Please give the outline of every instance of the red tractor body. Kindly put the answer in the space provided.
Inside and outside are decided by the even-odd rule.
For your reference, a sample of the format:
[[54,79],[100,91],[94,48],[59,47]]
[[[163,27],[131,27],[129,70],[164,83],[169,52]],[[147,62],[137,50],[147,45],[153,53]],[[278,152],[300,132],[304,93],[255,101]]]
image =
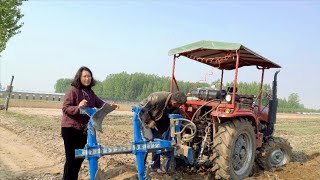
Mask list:
[[[236,43],[231,43],[208,41],[200,41],[173,49],[169,51],[169,55],[173,55],[172,77],[170,91],[180,90],[175,77],[175,67],[177,58],[182,56],[208,65],[221,70],[220,85],[219,89],[205,87],[192,89],[187,95],[188,97],[187,103],[181,107],[186,113],[189,119],[197,125],[197,134],[192,141],[185,142],[185,144],[192,147],[197,158],[196,166],[200,167],[204,167],[213,171],[216,178],[229,179],[242,179],[250,174],[254,161],[260,160],[255,158],[255,153],[257,149],[267,149],[262,145],[269,142],[274,130],[274,125],[276,121],[277,101],[277,75],[279,71],[275,74],[272,90],[272,99],[269,100],[269,107],[262,106],[262,101],[264,74],[265,70],[272,68],[280,68],[280,66],[240,44]],[[247,66],[256,66],[261,72],[260,89],[258,94],[238,94],[237,89],[238,69]],[[276,167],[288,163],[289,156],[288,143],[281,140],[283,148],[272,148],[279,154],[271,154],[268,162],[266,166]],[[229,70],[234,70],[233,86],[223,90],[223,82],[224,72]],[[268,160],[264,159],[262,165]]]

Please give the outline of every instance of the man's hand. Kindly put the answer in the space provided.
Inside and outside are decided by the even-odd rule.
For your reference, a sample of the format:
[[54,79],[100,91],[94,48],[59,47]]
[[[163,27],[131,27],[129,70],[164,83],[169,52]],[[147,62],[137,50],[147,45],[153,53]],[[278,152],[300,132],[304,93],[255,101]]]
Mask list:
[[79,104],[78,106],[81,108],[85,108],[87,105],[87,100],[83,99]]
[[154,129],[156,126],[156,122],[154,120],[150,120],[148,124],[148,127],[152,129]]

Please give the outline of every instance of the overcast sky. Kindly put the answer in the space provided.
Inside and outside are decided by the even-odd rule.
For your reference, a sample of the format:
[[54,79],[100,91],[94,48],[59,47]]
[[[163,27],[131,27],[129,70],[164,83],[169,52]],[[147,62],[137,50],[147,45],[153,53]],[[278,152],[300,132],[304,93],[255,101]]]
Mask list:
[[[78,68],[83,65],[88,66],[93,72],[95,78],[102,81],[109,74],[125,71],[129,73],[140,72],[162,76],[171,76],[172,57],[168,56],[168,51],[173,48],[200,40],[206,40],[232,42],[240,43],[282,66],[279,76],[278,89],[279,97],[283,98],[292,93],[298,93],[303,104],[310,108],[320,108],[319,84],[320,70],[319,52],[320,48],[320,3],[316,1],[267,1],[263,2],[245,1],[212,2],[208,1],[116,1],[112,2],[96,1],[36,1],[28,0],[22,7],[24,25],[21,29],[21,34],[17,35],[10,40],[0,59],[0,79],[2,86],[10,83],[11,75],[15,76],[14,89],[39,92],[54,92],[54,84],[60,78],[73,78]],[[186,59],[182,58],[177,61],[176,79],[195,82],[206,79],[209,84],[220,76],[220,71]],[[239,80],[248,82],[260,80],[260,72],[254,68],[248,68],[240,71]],[[265,83],[271,83],[275,69],[267,70]],[[233,72],[227,72],[225,81],[230,81],[233,77]]]

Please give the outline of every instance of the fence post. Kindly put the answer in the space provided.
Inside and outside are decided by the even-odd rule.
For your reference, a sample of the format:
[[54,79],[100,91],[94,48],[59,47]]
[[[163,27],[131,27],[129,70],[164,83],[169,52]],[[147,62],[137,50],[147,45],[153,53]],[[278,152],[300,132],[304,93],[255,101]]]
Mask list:
[[11,96],[12,90],[13,89],[12,86],[14,78],[14,76],[12,76],[12,77],[9,89],[8,95],[6,101],[5,108],[6,112],[7,112],[9,105],[9,100]]

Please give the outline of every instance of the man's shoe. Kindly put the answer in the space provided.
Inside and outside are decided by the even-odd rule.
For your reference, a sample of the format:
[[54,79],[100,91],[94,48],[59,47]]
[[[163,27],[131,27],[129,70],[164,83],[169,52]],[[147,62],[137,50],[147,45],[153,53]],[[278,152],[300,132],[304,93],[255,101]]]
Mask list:
[[157,169],[150,169],[151,172],[161,173],[165,173],[159,168],[155,168]]
[[157,171],[155,172],[159,173],[163,173],[163,171],[159,168],[155,170]]

